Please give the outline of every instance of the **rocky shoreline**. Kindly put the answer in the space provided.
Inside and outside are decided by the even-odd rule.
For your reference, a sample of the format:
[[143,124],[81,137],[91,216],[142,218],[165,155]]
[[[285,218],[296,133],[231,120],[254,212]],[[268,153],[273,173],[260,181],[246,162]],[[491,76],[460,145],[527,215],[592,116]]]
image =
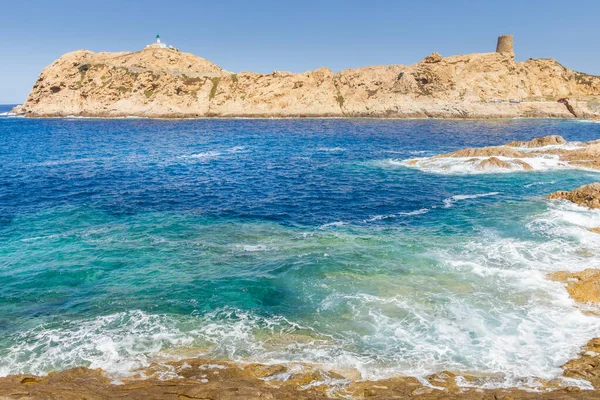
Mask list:
[[[15,375],[0,379],[0,399],[102,399],[113,398],[146,399],[326,399],[334,398],[371,399],[389,399],[393,398],[410,399],[535,399],[539,398],[558,399],[600,399],[600,339],[593,339],[585,347],[579,357],[568,362],[563,366],[565,379],[555,379],[551,381],[540,381],[537,390],[505,389],[481,389],[476,387],[485,383],[486,377],[444,371],[425,378],[399,377],[377,381],[352,381],[333,371],[326,371],[302,364],[286,365],[244,364],[201,359],[197,358],[152,365],[143,371],[145,378],[131,378],[116,382],[99,369],[94,370],[82,367],[51,373],[47,376]],[[595,390],[583,390],[568,378],[589,381]],[[167,380],[161,373],[166,371],[170,374]]]

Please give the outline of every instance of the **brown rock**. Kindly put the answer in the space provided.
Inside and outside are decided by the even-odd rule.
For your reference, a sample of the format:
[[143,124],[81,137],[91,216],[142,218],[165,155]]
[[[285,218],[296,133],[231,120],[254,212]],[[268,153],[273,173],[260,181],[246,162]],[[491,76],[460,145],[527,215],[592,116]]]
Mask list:
[[477,170],[478,169],[483,170],[491,168],[512,169],[513,169],[513,165],[509,163],[501,160],[495,157],[491,157],[483,160],[476,165]]
[[600,183],[594,183],[580,187],[570,192],[566,191],[558,191],[547,196],[548,199],[561,199],[568,200],[579,205],[590,208],[600,208]]
[[572,298],[578,302],[587,303],[593,303],[600,304],[600,270],[594,269],[587,269],[583,271],[572,273],[563,271],[554,273],[550,275],[550,279],[566,283],[567,289]]
[[526,171],[532,171],[533,169],[533,167],[531,165],[524,161],[520,160],[514,160],[513,163],[517,165],[519,165]]
[[[172,380],[159,380],[151,373],[161,367],[155,365],[146,371],[147,379],[125,379],[121,385],[116,385],[100,370],[92,370],[81,367],[51,374],[46,377],[37,377],[29,375],[15,375],[0,379],[0,399],[51,399],[72,400],[86,399],[95,400],[119,398],[136,400],[181,399],[212,399],[219,400],[250,399],[316,400],[333,398],[372,399],[378,400],[397,399],[427,399],[431,400],[454,399],[476,400],[491,399],[600,399],[600,391],[579,391],[569,387],[539,392],[531,392],[515,389],[480,389],[459,387],[456,383],[456,373],[442,372],[427,377],[431,385],[425,386],[415,378],[399,377],[377,381],[354,381],[342,386],[328,386],[321,383],[327,378],[340,379],[335,375],[329,376],[327,372],[312,370],[307,366],[298,376],[285,366],[267,366],[256,364],[247,365],[196,359],[189,359],[170,363],[170,369],[176,371],[180,378]],[[588,379],[597,386],[600,369],[598,359],[594,352],[600,351],[600,339],[590,341],[581,358],[570,361],[564,366],[565,376]],[[289,379],[273,379],[283,370],[291,374]],[[476,381],[475,377],[463,376],[469,381]]]
[[439,53],[435,52],[432,53],[432,54],[424,58],[423,62],[426,63],[431,64],[440,62],[443,58]]
[[519,167],[527,171],[533,170],[533,167],[527,163],[521,160],[511,160],[511,162],[507,162],[499,159],[496,157],[491,157],[481,161],[477,163],[476,168],[482,170],[493,168],[512,170],[519,169]]
[[564,370],[564,376],[579,379],[583,379],[591,382],[595,389],[600,389],[600,338],[596,338],[589,341],[578,358],[569,361],[562,367]]
[[519,158],[523,158],[528,156],[528,154],[509,147],[501,146],[490,146],[492,147],[474,148],[469,148],[456,151],[449,153],[436,156],[436,158],[446,158],[451,157],[455,158],[462,157],[500,157]]
[[562,136],[556,135],[543,136],[545,137],[536,138],[528,142],[520,141],[516,141],[506,144],[506,146],[513,147],[531,148],[535,148],[553,145],[560,145],[568,143]]

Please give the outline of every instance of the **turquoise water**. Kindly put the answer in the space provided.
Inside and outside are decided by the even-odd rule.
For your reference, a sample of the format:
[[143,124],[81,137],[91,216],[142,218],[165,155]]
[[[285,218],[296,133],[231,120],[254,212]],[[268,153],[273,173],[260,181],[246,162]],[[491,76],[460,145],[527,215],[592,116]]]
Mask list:
[[530,377],[552,378],[561,374],[560,365],[578,353],[580,346],[600,333],[600,320],[573,304],[561,284],[544,279],[547,271],[600,267],[600,235],[589,233],[586,228],[600,225],[600,214],[560,202],[545,201],[544,194],[598,180],[600,174],[560,167],[532,172],[498,173],[424,171],[403,165],[403,159],[424,157],[468,146],[482,146],[557,133],[572,141],[600,139],[600,124],[552,120],[526,120],[471,122],[405,120],[192,120],[186,121],[54,119],[29,120],[0,114],[0,375],[23,372],[42,373],[79,365],[103,368],[116,376],[130,374],[156,360],[198,356],[245,361],[276,362],[301,361],[339,368],[354,368],[370,380],[402,374],[421,376],[443,370],[502,374],[496,385],[523,384]]

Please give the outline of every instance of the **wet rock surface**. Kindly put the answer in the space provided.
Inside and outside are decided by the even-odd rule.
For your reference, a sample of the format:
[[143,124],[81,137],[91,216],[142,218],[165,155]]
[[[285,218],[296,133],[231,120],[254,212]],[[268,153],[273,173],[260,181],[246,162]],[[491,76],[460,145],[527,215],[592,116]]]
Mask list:
[[[567,386],[565,382],[541,382],[540,390],[534,392],[515,389],[480,389],[464,386],[464,381],[468,384],[476,384],[486,377],[460,375],[450,372],[441,372],[430,376],[424,381],[409,377],[399,377],[377,381],[351,381],[332,371],[324,371],[304,366],[241,364],[198,359],[187,360],[152,366],[144,371],[145,379],[124,379],[120,382],[116,382],[102,371],[80,367],[53,373],[47,376],[15,375],[0,379],[0,399],[111,399],[115,398],[140,399],[324,399],[332,398],[377,399],[532,399],[540,398],[557,399],[600,399],[600,392],[593,390],[583,390],[575,386]],[[564,367],[566,377],[589,380],[597,389],[600,384],[600,358],[597,353],[600,347],[600,339],[593,339],[586,347],[580,358],[568,362]],[[158,379],[166,369],[171,375],[168,379]]]
[[594,269],[587,269],[580,272],[568,272],[562,271],[551,274],[550,279],[558,281],[565,282],[568,290],[572,298],[578,302],[600,304],[600,270]]
[[600,208],[600,183],[595,182],[591,184],[580,187],[572,191],[558,191],[547,196],[548,199],[557,199],[570,201],[578,205],[594,209]]

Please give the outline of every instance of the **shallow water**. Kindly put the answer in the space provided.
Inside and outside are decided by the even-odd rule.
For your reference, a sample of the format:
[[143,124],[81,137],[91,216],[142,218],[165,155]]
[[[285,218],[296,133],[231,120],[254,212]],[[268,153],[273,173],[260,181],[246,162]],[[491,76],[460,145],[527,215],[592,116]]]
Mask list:
[[600,124],[553,120],[469,121],[393,120],[150,120],[24,119],[0,115],[0,375],[22,372],[42,373],[78,365],[103,368],[114,374],[127,374],[157,358],[200,355],[236,360],[270,362],[301,361],[359,370],[364,378],[372,379],[402,374],[419,376],[443,370],[505,374],[495,385],[523,384],[530,377],[552,378],[561,374],[560,365],[577,354],[580,346],[600,333],[600,319],[583,313],[569,298],[561,284],[545,280],[545,272],[600,267],[600,235],[588,232],[587,227],[600,226],[600,213],[544,199],[545,194],[598,180],[600,174],[566,168],[497,174],[445,173],[408,168],[401,161],[473,146],[492,145],[557,133],[574,142],[600,138]]

